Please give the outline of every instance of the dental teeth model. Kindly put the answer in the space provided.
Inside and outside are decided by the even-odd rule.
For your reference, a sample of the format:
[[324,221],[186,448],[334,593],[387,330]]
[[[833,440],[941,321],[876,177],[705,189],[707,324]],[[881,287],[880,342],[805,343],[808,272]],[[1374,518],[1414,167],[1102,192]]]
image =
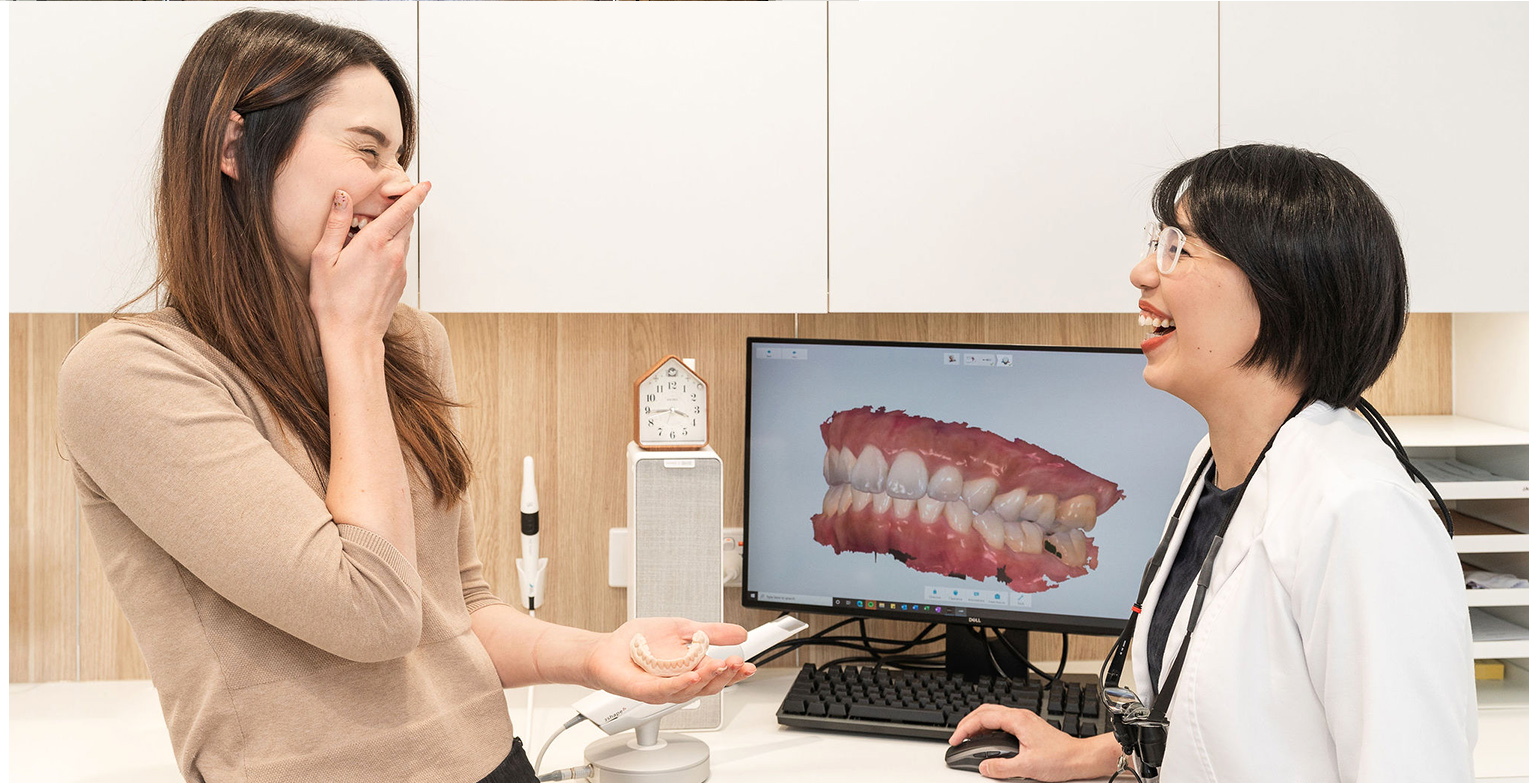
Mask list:
[[1097,567],[1098,550],[1090,536],[1098,517],[1125,496],[1118,486],[1030,443],[1006,438],[974,427],[869,406],[835,413],[820,427],[826,448],[822,473],[829,487],[820,513],[813,516],[814,540],[839,552],[888,554],[914,570],[984,580],[991,577],[1020,593],[1043,592]]
[[639,666],[649,673],[661,677],[674,677],[693,670],[700,662],[705,655],[709,646],[709,639],[703,631],[696,631],[683,657],[672,659],[658,659],[652,652],[643,634],[635,634],[630,643],[631,659]]

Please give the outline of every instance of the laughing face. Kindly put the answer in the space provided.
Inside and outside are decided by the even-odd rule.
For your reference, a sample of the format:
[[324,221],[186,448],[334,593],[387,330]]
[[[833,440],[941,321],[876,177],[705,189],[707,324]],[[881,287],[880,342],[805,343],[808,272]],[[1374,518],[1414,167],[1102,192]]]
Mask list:
[[397,158],[403,130],[398,101],[386,78],[371,65],[348,68],[335,77],[326,98],[312,109],[290,154],[274,180],[273,205],[278,241],[287,260],[306,272],[313,251],[322,236],[336,190],[346,190],[354,206],[351,235],[381,213],[412,186]]
[[1235,367],[1253,346],[1260,329],[1260,314],[1247,276],[1232,262],[1211,250],[1193,231],[1181,209],[1178,219],[1187,237],[1177,266],[1170,274],[1159,273],[1155,255],[1148,254],[1130,271],[1130,282],[1143,293],[1139,303],[1141,324],[1149,331],[1141,345],[1149,363],[1143,377],[1150,386],[1171,393],[1194,406],[1216,394],[1233,377],[1247,371]]

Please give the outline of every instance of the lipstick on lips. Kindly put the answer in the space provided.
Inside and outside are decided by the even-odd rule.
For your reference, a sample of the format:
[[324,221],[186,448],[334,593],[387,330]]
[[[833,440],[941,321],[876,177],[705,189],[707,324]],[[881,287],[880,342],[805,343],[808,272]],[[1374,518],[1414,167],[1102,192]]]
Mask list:
[[1155,327],[1153,334],[1142,341],[1141,347],[1144,352],[1149,352],[1163,344],[1176,329],[1172,318],[1142,299],[1138,304],[1142,313],[1139,318],[1141,325]]

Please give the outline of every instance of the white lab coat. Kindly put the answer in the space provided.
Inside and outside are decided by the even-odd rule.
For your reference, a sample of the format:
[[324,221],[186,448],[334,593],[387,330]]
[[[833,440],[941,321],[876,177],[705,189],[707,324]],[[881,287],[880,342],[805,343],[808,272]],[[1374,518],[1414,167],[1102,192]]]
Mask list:
[[[1286,423],[1247,487],[1218,554],[1211,584],[1168,715],[1170,726],[1161,776],[1163,783],[1372,783],[1409,781],[1444,783],[1471,782],[1477,729],[1471,639],[1461,567],[1443,526],[1394,456],[1360,415],[1317,402]],[[1182,520],[1145,600],[1133,637],[1132,664],[1141,699],[1150,706],[1160,683],[1150,683],[1145,650],[1153,612],[1189,520]],[[1166,678],[1181,645],[1193,598],[1193,587],[1180,607],[1165,649],[1160,676]],[[1203,441],[1190,460],[1186,486],[1209,445]],[[1201,485],[1192,489],[1184,514],[1193,513]]]

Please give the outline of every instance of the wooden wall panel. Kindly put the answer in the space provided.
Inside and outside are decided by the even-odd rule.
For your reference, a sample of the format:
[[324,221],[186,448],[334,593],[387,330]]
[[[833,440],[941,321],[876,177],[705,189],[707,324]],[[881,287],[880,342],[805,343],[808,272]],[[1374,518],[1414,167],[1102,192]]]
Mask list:
[[9,682],[32,682],[30,582],[32,571],[30,537],[32,526],[29,505],[30,456],[29,443],[31,412],[28,407],[30,316],[23,314],[11,314],[9,318],[9,513],[9,622]]
[[[489,582],[506,602],[519,603],[513,561],[518,554],[518,506],[523,456],[534,456],[544,525],[543,552],[552,559],[548,602],[540,618],[607,631],[625,619],[625,592],[606,586],[607,529],[625,524],[625,445],[631,436],[630,383],[658,358],[670,352],[697,359],[699,372],[712,384],[712,444],[725,464],[725,524],[741,525],[745,337],[787,336],[1135,347],[1142,331],[1130,315],[958,314],[664,315],[536,314],[451,314],[441,316],[451,339],[462,409],[462,434],[478,470],[471,491],[479,550]],[[56,369],[76,336],[75,315],[11,315],[11,378],[11,681],[146,677],[137,647],[108,587],[87,531],[77,530],[73,484],[54,442]],[[1450,315],[1415,314],[1396,360],[1368,397],[1387,415],[1451,412]],[[750,626],[772,618],[772,611],[742,609],[736,588],[727,594],[727,620]],[[871,620],[873,635],[909,639],[921,626],[915,623]],[[1031,638],[1031,655],[1040,662],[1056,659],[1059,636],[1036,633]],[[1077,639],[1069,655],[1076,660],[1101,658],[1108,639]],[[815,649],[780,662],[827,661],[850,651]],[[814,629],[825,628],[841,618],[807,613]],[[104,320],[104,316],[79,316],[79,334]]]
[[[76,338],[76,317],[71,314],[11,315],[12,420],[21,419],[22,425],[11,428],[12,491],[21,490],[24,500],[12,499],[12,572],[11,591],[12,678],[36,681],[75,679],[78,675],[78,552],[77,518],[72,479],[56,438],[56,380],[58,367]],[[20,656],[25,673],[19,673],[16,651],[18,634],[26,649]],[[17,541],[26,564],[17,570]],[[18,474],[15,463],[22,462],[22,474]],[[17,374],[23,378],[18,389]]]

